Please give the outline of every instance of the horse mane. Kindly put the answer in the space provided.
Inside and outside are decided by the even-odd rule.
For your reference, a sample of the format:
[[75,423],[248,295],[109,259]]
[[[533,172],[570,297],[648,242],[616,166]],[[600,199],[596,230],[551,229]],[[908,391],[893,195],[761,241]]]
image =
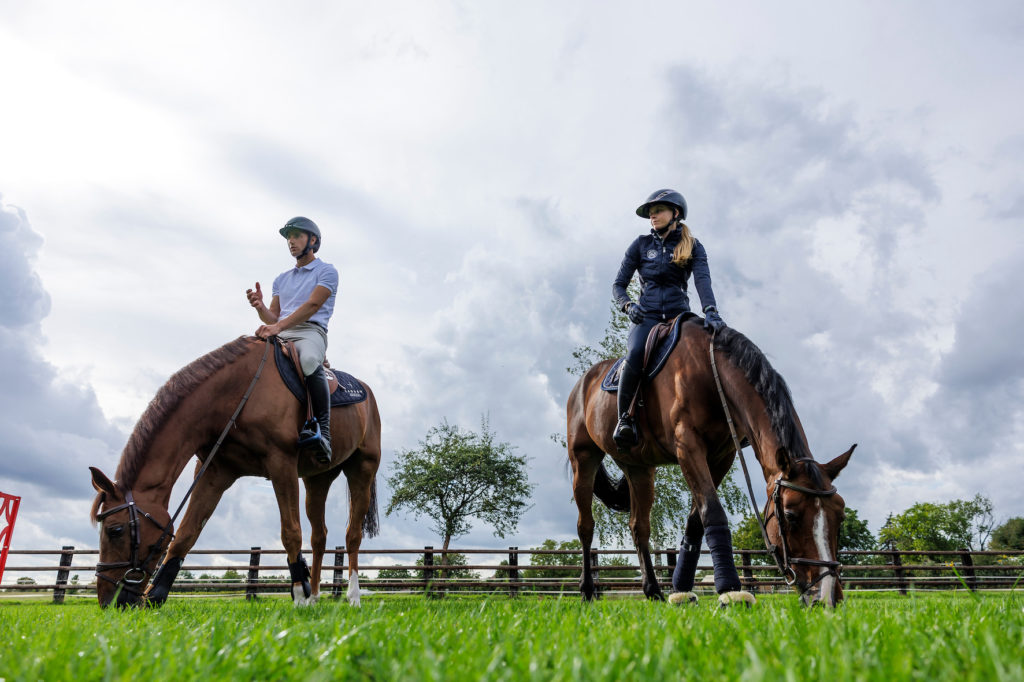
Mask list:
[[[201,384],[222,368],[232,363],[252,348],[252,337],[242,336],[200,357],[173,374],[159,390],[139,419],[124,449],[115,476],[118,487],[126,491],[133,486],[156,433],[166,420],[179,406],[183,399],[189,395]],[[94,504],[94,514],[98,505]]]
[[[732,364],[743,372],[744,376],[764,402],[773,433],[792,461],[803,459],[813,459],[805,440],[801,437],[790,392],[785,380],[772,366],[761,350],[740,332],[729,327],[724,327],[715,335],[715,346]],[[817,485],[821,485],[819,466],[807,466],[806,470]]]

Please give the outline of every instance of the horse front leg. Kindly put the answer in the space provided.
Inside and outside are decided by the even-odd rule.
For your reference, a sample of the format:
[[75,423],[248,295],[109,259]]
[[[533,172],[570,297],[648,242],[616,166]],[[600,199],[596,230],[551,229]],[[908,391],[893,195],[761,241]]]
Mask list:
[[350,510],[346,535],[346,548],[349,564],[349,584],[346,595],[350,606],[360,607],[360,591],[358,571],[359,565],[359,550],[363,536],[363,527],[368,514],[376,515],[376,509],[371,507],[375,502],[374,490],[376,473],[379,465],[379,457],[361,455],[357,452],[343,466],[349,487],[350,497]]
[[641,567],[643,592],[649,599],[663,601],[665,598],[660,587],[651,557],[649,545],[650,531],[650,514],[654,499],[654,489],[655,471],[654,467],[628,466],[625,470],[631,493],[631,503],[630,529]]
[[[186,556],[197,540],[204,526],[216,507],[225,491],[237,480],[236,476],[213,463],[198,482],[190,498],[184,515],[173,540],[169,545],[163,562],[144,593],[143,598],[147,606],[160,606],[165,602]],[[196,473],[203,464],[197,461]]]
[[309,567],[301,553],[302,536],[299,509],[299,492],[297,471],[294,456],[281,452],[267,454],[270,479],[278,502],[281,521],[281,539],[287,555],[292,586],[293,603],[297,606],[309,604],[312,592]]
[[340,473],[340,469],[336,467],[325,472],[303,479],[306,491],[306,514],[311,526],[311,540],[312,555],[311,578],[311,594],[308,601],[312,604],[319,600],[323,559],[325,552],[327,535],[328,531],[325,519],[325,509],[327,496],[333,482]]
[[699,561],[704,532],[704,527],[696,505],[692,505],[687,521],[680,546],[678,558],[672,575],[673,594],[671,598],[672,603],[689,602],[696,602],[697,597],[692,591],[694,586],[696,569]]
[[570,459],[573,471],[573,496],[578,509],[578,518],[577,529],[582,548],[582,571],[579,584],[583,601],[593,601],[596,592],[594,583],[591,551],[595,524],[593,514],[594,483],[597,471],[604,454],[582,449],[570,450]]
[[[693,496],[693,506],[697,510],[711,556],[714,573],[715,588],[722,606],[741,601],[748,604],[753,603],[753,595],[743,591],[733,557],[733,550],[728,518],[717,494],[715,482],[709,469],[706,457],[706,450],[689,431],[681,428],[676,432],[677,446],[677,457]],[[699,544],[690,541],[688,550],[693,553],[693,545],[696,544],[696,553],[699,554]]]

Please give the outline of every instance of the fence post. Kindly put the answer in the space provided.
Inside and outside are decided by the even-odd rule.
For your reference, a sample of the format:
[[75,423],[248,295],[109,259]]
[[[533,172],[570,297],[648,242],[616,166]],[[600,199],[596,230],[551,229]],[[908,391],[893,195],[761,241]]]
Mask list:
[[890,552],[892,556],[894,567],[894,573],[896,577],[896,581],[901,595],[907,595],[907,588],[899,550],[896,549],[894,545],[890,544]]
[[433,596],[432,586],[431,586],[433,579],[433,546],[426,546],[424,549],[423,572],[425,584],[424,591],[425,595],[429,596]]
[[[594,588],[595,597],[600,596],[602,592],[600,585],[600,571],[594,570],[592,571]],[[591,551],[591,563],[592,569],[597,569],[599,562],[597,550],[592,548]]]
[[345,558],[344,546],[336,546],[334,554],[334,568],[332,574],[332,587],[331,591],[332,597],[338,598],[342,593],[342,581],[344,580]]
[[969,548],[961,548],[960,554],[962,561],[963,570],[969,590],[976,591],[977,587],[977,579],[973,563],[973,559]]
[[675,567],[677,560],[677,552],[672,550],[665,550],[665,560],[667,568],[667,579],[671,585],[672,578],[674,574]]
[[744,566],[743,571],[744,577],[747,582],[747,587],[751,588],[751,592],[756,582],[751,565],[751,554],[750,550],[740,550],[741,563]]
[[246,600],[253,600],[257,598],[258,590],[259,568],[261,557],[260,546],[251,546],[251,550],[246,589]]
[[57,575],[56,584],[53,595],[53,603],[58,604],[63,604],[64,602],[66,591],[63,586],[67,585],[73,556],[74,546],[63,546]]
[[509,597],[517,597],[519,593],[518,581],[520,580],[518,566],[518,546],[509,546],[508,563],[510,568],[507,573],[509,582]]

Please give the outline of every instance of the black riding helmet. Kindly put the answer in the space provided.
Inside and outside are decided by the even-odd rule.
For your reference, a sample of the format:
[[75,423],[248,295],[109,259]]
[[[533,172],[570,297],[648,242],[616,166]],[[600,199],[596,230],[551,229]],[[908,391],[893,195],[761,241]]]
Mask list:
[[687,203],[683,196],[677,191],[670,189],[661,189],[652,193],[642,205],[636,209],[636,214],[641,217],[646,219],[650,219],[650,206],[657,204],[665,204],[674,206],[680,210],[679,220],[685,220],[687,216]]
[[287,237],[287,231],[291,229],[299,229],[318,238],[316,244],[312,246],[312,250],[315,254],[319,249],[322,243],[322,237],[318,227],[312,220],[299,216],[291,219],[286,223],[284,227],[280,228],[279,232],[283,237]]

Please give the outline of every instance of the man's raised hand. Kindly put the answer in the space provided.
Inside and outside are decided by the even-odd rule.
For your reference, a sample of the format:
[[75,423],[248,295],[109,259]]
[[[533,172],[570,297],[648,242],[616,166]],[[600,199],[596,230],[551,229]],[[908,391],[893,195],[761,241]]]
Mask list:
[[258,309],[264,306],[263,297],[259,282],[255,282],[255,290],[249,288],[246,292],[248,300],[251,306]]

